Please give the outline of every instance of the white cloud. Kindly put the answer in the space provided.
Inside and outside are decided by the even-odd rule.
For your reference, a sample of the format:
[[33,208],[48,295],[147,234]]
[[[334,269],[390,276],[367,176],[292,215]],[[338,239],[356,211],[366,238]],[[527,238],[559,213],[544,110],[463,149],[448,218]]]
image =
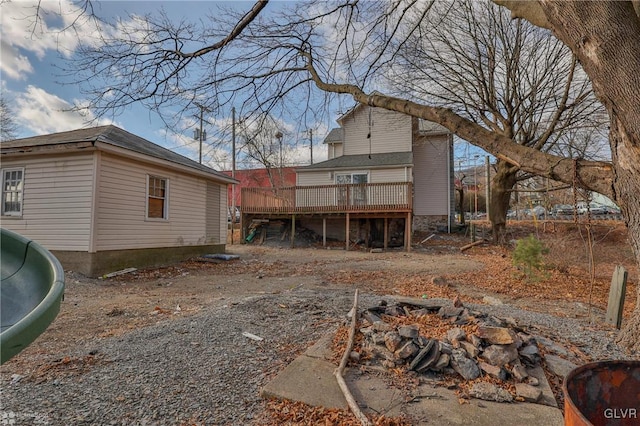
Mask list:
[[8,44],[6,44],[4,38],[1,43],[0,52],[0,69],[3,77],[7,77],[16,80],[22,80],[26,79],[26,74],[33,72],[33,68],[27,57],[21,55],[18,51]]
[[72,105],[63,99],[44,90],[33,86],[28,86],[25,92],[17,96],[15,102],[15,109],[16,121],[18,125],[30,130],[37,135],[73,130],[80,128],[101,125],[112,124],[110,120],[104,119],[96,120],[94,115],[89,111],[70,111]]
[[34,0],[2,2],[0,6],[0,37],[2,41],[2,63],[1,68],[5,76],[14,79],[24,79],[25,73],[33,73],[33,66],[23,52],[32,52],[42,61],[48,52],[57,52],[67,57],[71,56],[81,41],[85,43],[92,42],[98,43],[99,37],[95,37],[101,31],[107,31],[103,25],[99,24],[89,15],[85,15],[80,7],[67,0],[48,1]]

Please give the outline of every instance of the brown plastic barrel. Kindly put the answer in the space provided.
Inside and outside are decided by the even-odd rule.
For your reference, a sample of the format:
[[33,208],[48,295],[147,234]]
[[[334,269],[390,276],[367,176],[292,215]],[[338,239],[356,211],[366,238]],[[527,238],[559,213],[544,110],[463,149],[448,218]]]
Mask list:
[[565,414],[565,426],[623,426],[640,425],[640,361],[622,360],[602,361],[586,364],[576,368],[569,373],[565,379],[563,386]]

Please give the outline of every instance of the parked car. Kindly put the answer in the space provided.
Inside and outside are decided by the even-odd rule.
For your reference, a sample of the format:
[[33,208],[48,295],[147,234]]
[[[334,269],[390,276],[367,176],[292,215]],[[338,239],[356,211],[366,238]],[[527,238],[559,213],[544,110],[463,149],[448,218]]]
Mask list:
[[530,214],[533,218],[534,216],[538,219],[543,219],[545,216],[547,212],[545,207],[538,205],[537,205],[530,210]]
[[574,211],[574,207],[570,205],[566,204],[558,204],[560,205],[555,205],[553,209],[552,210],[552,215],[556,217],[561,216],[566,216],[573,215]]

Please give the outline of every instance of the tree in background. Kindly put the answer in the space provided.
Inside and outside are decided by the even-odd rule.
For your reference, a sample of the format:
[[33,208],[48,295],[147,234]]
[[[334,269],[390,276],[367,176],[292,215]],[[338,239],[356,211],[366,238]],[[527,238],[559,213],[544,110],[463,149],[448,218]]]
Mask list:
[[[573,140],[564,136],[571,130],[603,127],[602,108],[593,95],[590,83],[567,47],[550,33],[523,20],[512,21],[508,11],[491,3],[467,0],[454,3],[442,2],[435,3],[431,15],[414,17],[416,29],[407,37],[395,39],[397,54],[386,70],[387,83],[396,94],[433,105],[448,108],[478,125],[504,136],[521,145],[545,152],[560,151],[560,143],[569,144]],[[531,174],[522,172],[519,166],[498,156],[491,184],[490,216],[495,242],[504,243],[507,213],[510,205],[512,190],[518,181],[530,178]],[[563,146],[563,154],[571,158],[584,158],[582,151],[568,151]]]
[[11,109],[7,103],[4,97],[0,97],[0,141],[6,141],[11,140],[16,138],[17,132],[17,126],[14,120],[14,115]]

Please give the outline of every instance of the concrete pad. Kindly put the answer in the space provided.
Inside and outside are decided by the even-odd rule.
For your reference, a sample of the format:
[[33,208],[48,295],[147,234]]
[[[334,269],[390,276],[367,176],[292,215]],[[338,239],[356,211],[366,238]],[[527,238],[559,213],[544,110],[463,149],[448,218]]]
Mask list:
[[440,386],[430,385],[422,385],[412,393],[415,397],[412,402],[405,403],[403,396],[399,390],[388,387],[381,378],[370,375],[366,375],[358,377],[348,377],[348,384],[354,396],[365,413],[369,415],[378,414],[383,414],[388,417],[396,417],[402,414],[408,415],[420,424],[493,426],[497,424],[539,426],[560,426],[564,424],[564,419],[559,409],[543,405],[526,403],[500,403],[473,399],[461,404],[453,391]]
[[343,409],[347,409],[347,402],[333,374],[337,366],[325,360],[303,355],[297,358],[261,390],[261,397],[268,398],[286,399],[303,402],[309,405]]
[[537,379],[539,382],[538,386],[542,392],[542,395],[537,403],[541,404],[556,408],[558,407],[555,397],[542,367],[538,366],[526,369],[528,375]]
[[[409,416],[419,424],[466,425],[492,426],[496,424],[525,424],[529,426],[546,426],[563,425],[564,420],[560,410],[555,405],[555,399],[542,369],[538,368],[526,370],[532,376],[538,378],[543,395],[541,403],[546,405],[527,403],[499,403],[472,399],[461,405],[453,390],[425,383],[412,393],[414,399],[410,402],[405,401],[405,396],[402,391],[388,386],[383,378],[386,373],[362,372],[357,369],[346,369],[345,379],[354,397],[364,412],[369,415],[384,415],[388,417],[396,417],[402,414]],[[288,366],[261,390],[261,397],[284,399],[304,402],[309,405],[330,408],[347,409],[347,403],[333,374],[337,366],[327,360],[330,354],[331,336],[325,336]]]

